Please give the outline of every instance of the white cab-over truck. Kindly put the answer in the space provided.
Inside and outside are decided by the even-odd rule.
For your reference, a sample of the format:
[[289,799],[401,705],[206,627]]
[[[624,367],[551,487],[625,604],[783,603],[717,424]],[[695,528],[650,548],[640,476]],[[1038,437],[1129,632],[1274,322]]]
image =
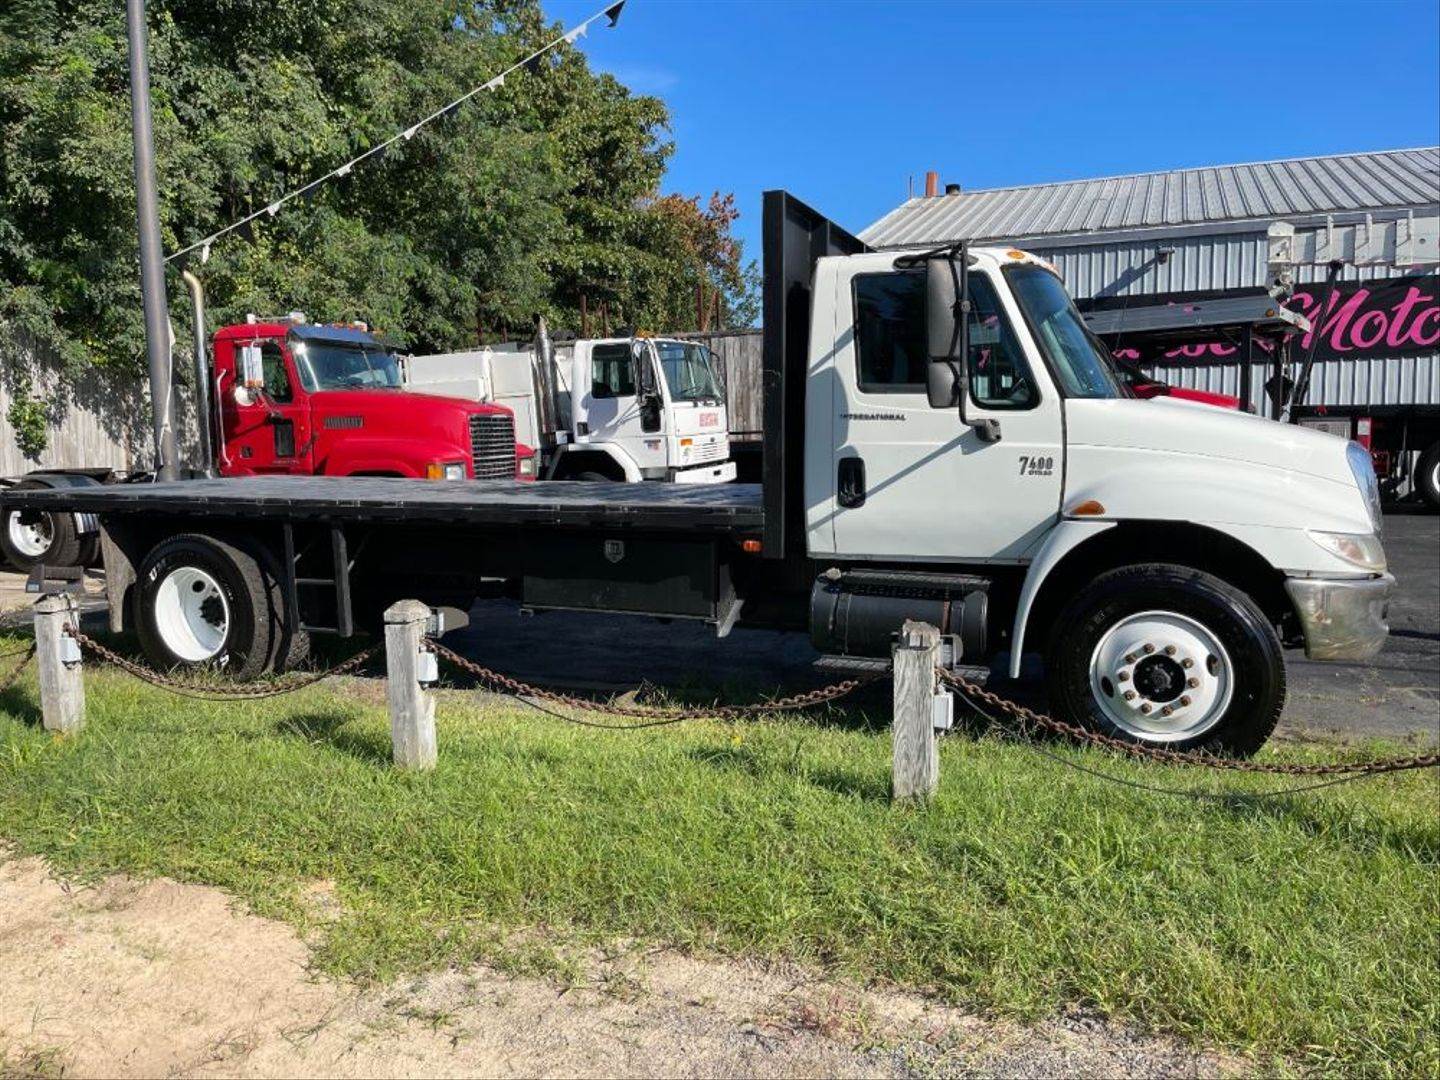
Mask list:
[[407,357],[403,366],[405,387],[414,392],[443,394],[509,406],[517,418],[517,440],[539,452],[538,478],[550,480],[666,481],[680,483],[723,483],[735,480],[736,466],[729,458],[729,436],[723,388],[712,353],[702,344],[676,339],[644,337],[588,339],[552,343],[539,320],[535,342],[498,345],[465,352]]
[[1130,398],[1049,265],[1018,250],[957,248],[877,253],[784,192],[766,193],[763,222],[765,471],[762,485],[411,483],[381,479],[271,478],[16,493],[27,502],[99,515],[114,627],[133,623],[154,662],[214,661],[247,676],[285,662],[297,634],[353,631],[396,597],[453,603],[498,580],[531,611],[595,610],[708,621],[722,637],[735,623],[805,628],[830,666],[883,666],[904,619],[926,620],[951,636],[955,663],[1018,674],[1024,654],[1042,658],[1056,715],[1137,742],[1248,755],[1270,735],[1286,697],[1282,644],[1302,645],[1313,659],[1365,659],[1383,646],[1389,592],[1374,472],[1363,449],[1321,433],[1184,401]]

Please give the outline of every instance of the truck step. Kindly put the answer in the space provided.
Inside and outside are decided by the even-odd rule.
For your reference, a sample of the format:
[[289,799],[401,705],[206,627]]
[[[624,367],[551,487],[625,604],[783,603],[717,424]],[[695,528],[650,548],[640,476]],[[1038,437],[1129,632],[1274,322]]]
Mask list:
[[[891,672],[891,661],[887,658],[832,655],[822,655],[814,661],[813,667],[818,670],[827,672],[882,675]],[[979,685],[984,685],[990,676],[990,668],[986,666],[960,664],[949,668],[951,672]]]
[[974,592],[988,592],[992,579],[977,575],[924,571],[861,569],[848,569],[840,571],[831,570],[821,577],[832,580],[848,592],[859,594],[903,596],[922,598],[960,598]]

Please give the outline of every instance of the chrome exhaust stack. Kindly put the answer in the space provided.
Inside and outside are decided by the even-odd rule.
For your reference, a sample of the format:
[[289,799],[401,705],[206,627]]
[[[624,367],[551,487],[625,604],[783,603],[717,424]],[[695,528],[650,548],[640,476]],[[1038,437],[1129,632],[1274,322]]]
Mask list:
[[190,295],[192,307],[193,365],[198,442],[201,463],[199,471],[206,477],[216,476],[212,433],[213,407],[210,394],[210,378],[205,321],[204,290],[198,278],[188,270],[182,270],[182,276]]

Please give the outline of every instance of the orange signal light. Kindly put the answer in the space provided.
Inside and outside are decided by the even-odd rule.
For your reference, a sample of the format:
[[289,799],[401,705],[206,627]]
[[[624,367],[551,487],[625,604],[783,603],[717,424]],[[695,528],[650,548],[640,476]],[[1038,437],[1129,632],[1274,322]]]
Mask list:
[[762,552],[763,548],[762,540],[752,538],[743,540],[741,544],[742,551],[752,554],[758,554]]
[[1097,500],[1091,499],[1080,503],[1070,510],[1071,516],[1097,516],[1105,514],[1105,507]]

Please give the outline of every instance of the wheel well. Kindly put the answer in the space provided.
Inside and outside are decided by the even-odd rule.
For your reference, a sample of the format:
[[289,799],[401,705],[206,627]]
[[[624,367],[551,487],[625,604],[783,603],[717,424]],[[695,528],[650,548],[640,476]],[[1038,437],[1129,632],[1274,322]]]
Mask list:
[[554,479],[565,479],[583,472],[598,472],[615,481],[623,481],[625,477],[623,468],[609,455],[596,451],[573,451],[562,454],[557,465]]
[[1032,651],[1043,644],[1041,636],[1070,597],[1099,575],[1125,565],[1152,562],[1173,563],[1212,574],[1248,595],[1272,623],[1280,627],[1282,639],[1292,640],[1297,632],[1293,608],[1284,588],[1284,575],[1246,544],[1222,532],[1204,526],[1175,522],[1127,522],[1098,534],[1069,552],[1046,577],[1027,617],[1024,647]]
[[397,471],[385,470],[360,470],[345,475],[353,477],[381,477],[402,478],[403,474]]

